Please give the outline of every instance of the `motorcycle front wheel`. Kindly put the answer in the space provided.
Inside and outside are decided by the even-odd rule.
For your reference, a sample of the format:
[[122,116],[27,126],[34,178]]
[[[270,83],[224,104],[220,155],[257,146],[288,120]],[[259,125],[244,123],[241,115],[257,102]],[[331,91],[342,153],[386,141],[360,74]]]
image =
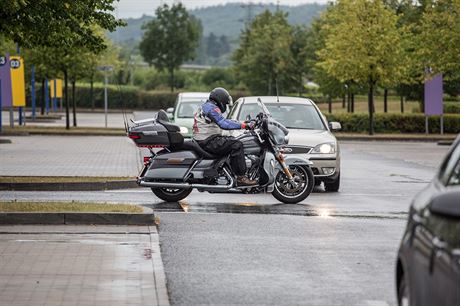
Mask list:
[[192,192],[192,188],[187,189],[167,188],[151,188],[152,191],[157,197],[166,202],[177,202],[184,199],[185,198]]
[[312,170],[308,166],[292,165],[289,168],[294,180],[295,184],[292,184],[284,172],[280,171],[277,176],[275,181],[275,185],[272,194],[278,201],[288,204],[293,204],[298,203],[302,201],[308,197],[312,191],[314,186],[314,178]]

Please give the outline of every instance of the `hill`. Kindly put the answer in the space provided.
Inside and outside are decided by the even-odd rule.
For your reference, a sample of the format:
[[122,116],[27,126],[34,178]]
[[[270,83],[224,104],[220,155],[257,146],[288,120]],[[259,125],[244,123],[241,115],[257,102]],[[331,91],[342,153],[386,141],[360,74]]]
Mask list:
[[[237,3],[227,3],[229,4],[201,8],[190,10],[190,13],[202,21],[203,29],[203,36],[206,37],[213,33],[217,36],[226,36],[231,41],[236,41],[245,25],[246,21],[267,9],[274,12],[277,8],[275,4],[270,4],[265,5],[259,4],[255,4],[250,8]],[[119,29],[113,33],[109,33],[109,38],[118,43],[131,45],[136,44],[141,40],[143,31],[141,30],[143,24],[153,19],[153,17],[145,15],[140,18],[132,18],[126,19],[127,26]],[[326,5],[316,4],[306,4],[298,6],[280,6],[279,8],[288,13],[288,19],[291,24],[300,24],[309,25],[314,17],[318,16],[326,7]]]

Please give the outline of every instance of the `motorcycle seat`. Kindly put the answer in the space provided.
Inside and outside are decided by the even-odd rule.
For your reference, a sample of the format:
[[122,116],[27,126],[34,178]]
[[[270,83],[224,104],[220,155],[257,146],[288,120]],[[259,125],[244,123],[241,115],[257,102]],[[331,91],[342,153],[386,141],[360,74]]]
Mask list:
[[201,148],[199,144],[194,140],[192,139],[189,139],[185,140],[182,146],[182,150],[188,150],[193,151],[199,155],[201,157],[207,159],[218,159],[219,157],[209,153]]

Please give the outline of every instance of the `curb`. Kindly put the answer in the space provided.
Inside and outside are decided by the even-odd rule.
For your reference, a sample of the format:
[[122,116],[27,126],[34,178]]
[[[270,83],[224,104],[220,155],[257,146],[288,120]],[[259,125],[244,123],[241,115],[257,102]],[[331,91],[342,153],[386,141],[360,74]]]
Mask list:
[[456,140],[454,136],[450,138],[448,137],[425,137],[409,136],[405,137],[391,136],[358,136],[338,135],[334,135],[338,140],[347,141],[399,141],[422,142],[452,142]]
[[29,130],[31,131],[19,131],[11,132],[9,131],[0,133],[0,136],[23,136],[38,135],[61,136],[126,136],[126,133],[124,131],[108,132],[100,131],[102,132],[89,132],[91,133],[83,132],[77,132],[79,131],[71,132],[57,132],[39,131],[35,131]]
[[91,182],[75,182],[53,183],[0,183],[0,190],[21,191],[94,191],[109,190],[118,189],[137,188],[138,186],[135,180],[124,180],[122,181]]
[[9,212],[7,213],[0,213],[0,225],[39,225],[37,224],[44,225],[154,225],[154,213],[148,213],[131,214],[121,213],[35,213],[13,212]]
[[150,231],[150,235],[152,250],[152,260],[156,291],[157,305],[168,306],[170,305],[169,297],[167,287],[167,279],[165,273],[163,262],[161,254],[161,249],[158,228],[154,226],[149,227]]

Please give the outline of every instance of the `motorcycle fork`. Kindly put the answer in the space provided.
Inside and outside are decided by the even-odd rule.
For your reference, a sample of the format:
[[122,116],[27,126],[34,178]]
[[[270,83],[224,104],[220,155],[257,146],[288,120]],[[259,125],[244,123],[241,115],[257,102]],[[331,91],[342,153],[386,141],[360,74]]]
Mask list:
[[283,171],[288,178],[291,183],[295,183],[293,179],[292,173],[290,171],[288,166],[286,165],[284,157],[282,153],[278,153],[276,156],[277,160],[280,164],[282,167]]

